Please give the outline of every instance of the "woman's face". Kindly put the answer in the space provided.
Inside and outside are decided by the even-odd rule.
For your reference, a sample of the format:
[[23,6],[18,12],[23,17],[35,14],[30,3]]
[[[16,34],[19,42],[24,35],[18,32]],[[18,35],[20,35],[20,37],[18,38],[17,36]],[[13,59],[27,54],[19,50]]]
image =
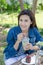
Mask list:
[[22,30],[23,31],[27,31],[30,26],[32,23],[29,16],[27,15],[21,15],[19,20],[19,24]]

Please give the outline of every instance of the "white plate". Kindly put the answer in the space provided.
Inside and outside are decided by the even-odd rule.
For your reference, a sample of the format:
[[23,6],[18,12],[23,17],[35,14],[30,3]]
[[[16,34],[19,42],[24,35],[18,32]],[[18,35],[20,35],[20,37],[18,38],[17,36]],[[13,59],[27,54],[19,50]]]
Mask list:
[[26,65],[30,65],[35,64],[35,60],[36,56],[35,55],[31,57],[31,62],[30,63],[26,63],[26,57],[21,60],[22,63]]

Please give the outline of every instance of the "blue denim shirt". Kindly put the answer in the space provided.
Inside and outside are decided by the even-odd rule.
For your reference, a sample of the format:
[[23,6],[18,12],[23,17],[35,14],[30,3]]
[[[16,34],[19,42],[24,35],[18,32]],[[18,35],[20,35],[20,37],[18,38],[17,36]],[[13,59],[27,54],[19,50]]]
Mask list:
[[[16,26],[18,27],[14,27],[10,29],[7,36],[7,40],[6,40],[8,44],[7,45],[7,46],[4,51],[4,53],[6,57],[6,59],[13,57],[17,56],[15,55],[18,54],[20,49],[22,45],[22,42],[20,43],[17,50],[14,48],[14,45],[17,40],[17,35],[23,31],[21,30],[20,26]],[[30,41],[29,41],[33,46],[36,45],[36,42],[41,41],[43,41],[43,39],[40,34],[38,30],[36,29],[38,28],[33,27],[35,28],[30,28],[28,32],[28,36],[30,39]],[[25,51],[24,54],[26,53],[30,54],[34,52],[34,50],[27,50],[29,51]]]

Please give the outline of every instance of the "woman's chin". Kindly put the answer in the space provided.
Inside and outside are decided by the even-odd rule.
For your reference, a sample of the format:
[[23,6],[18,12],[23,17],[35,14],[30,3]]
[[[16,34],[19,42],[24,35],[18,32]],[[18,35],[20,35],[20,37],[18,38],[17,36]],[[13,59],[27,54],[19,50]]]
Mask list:
[[22,31],[27,31],[29,29],[25,28],[21,28]]
[[28,29],[22,29],[22,31],[26,31]]

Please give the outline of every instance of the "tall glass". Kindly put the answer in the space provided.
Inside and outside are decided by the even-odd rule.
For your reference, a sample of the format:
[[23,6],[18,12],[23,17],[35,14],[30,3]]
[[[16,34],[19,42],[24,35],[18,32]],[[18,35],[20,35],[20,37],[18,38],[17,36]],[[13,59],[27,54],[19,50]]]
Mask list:
[[43,42],[39,41],[39,42],[35,44],[40,46],[40,50],[37,51],[36,56],[36,60],[35,65],[43,65],[43,47],[42,49],[43,45]]
[[22,45],[24,49],[27,43],[28,45],[29,43],[29,38],[28,37],[24,37],[22,41]]
[[43,65],[43,50],[38,50],[36,54],[36,56],[35,65]]

